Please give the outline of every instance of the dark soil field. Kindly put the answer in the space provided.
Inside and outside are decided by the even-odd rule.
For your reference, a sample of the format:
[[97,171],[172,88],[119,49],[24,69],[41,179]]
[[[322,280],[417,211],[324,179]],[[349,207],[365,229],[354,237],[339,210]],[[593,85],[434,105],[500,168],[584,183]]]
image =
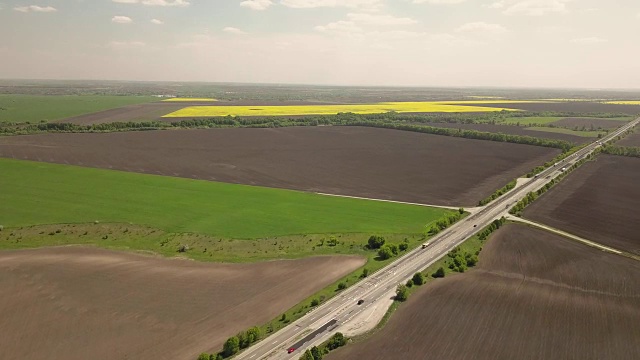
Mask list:
[[636,129],[636,132],[632,134],[628,135],[623,139],[615,144],[615,145],[631,147],[640,147],[640,129]]
[[473,105],[480,106],[506,108],[516,108],[522,110],[536,112],[552,111],[557,112],[571,112],[587,114],[588,113],[618,113],[632,115],[640,114],[640,105],[627,105],[607,104],[595,102],[551,102],[549,103],[533,103],[513,104],[505,103],[475,104]]
[[328,360],[366,359],[371,360],[402,359],[476,360],[549,359],[583,359],[587,360],[640,359],[640,281],[640,262],[624,257],[603,252],[541,230],[510,224],[498,231],[485,245],[477,268],[467,273],[436,280],[414,294],[396,312],[385,327],[366,341],[349,345],[328,356]]
[[542,196],[524,211],[524,217],[615,248],[640,255],[640,219],[637,214],[640,196],[640,159],[627,157],[608,155],[599,155],[596,161],[587,163],[572,173],[563,181]]
[[249,265],[225,264],[207,264],[184,260],[174,260],[82,247],[62,247],[0,252],[0,347],[3,359],[41,358],[67,360],[102,359],[106,360],[141,359],[194,360],[203,351],[219,351],[226,338],[250,327],[266,323],[310,295],[363,265],[365,260],[354,257],[319,257],[293,261],[275,261]]
[[614,129],[619,127],[623,125],[626,121],[615,120],[603,118],[565,118],[552,123],[554,125],[571,129],[575,128],[582,129],[584,126],[587,130],[592,129],[596,130],[600,128],[603,129]]
[[147,121],[160,120],[162,116],[178,110],[190,105],[180,102],[170,103],[172,102],[154,102],[145,104],[127,106],[119,108],[68,118],[56,122],[62,123],[71,123],[81,125],[90,125],[106,123],[136,121]]
[[393,130],[357,127],[301,127],[274,129],[223,129],[132,132],[97,134],[49,134],[8,137],[0,138],[0,156],[5,157],[50,162],[253,185],[431,204],[459,206],[472,206],[510,181],[558,155],[560,150],[534,146],[466,139]]
[[[472,130],[495,133],[499,133],[515,135],[529,136],[533,137],[568,141],[576,144],[580,144],[593,141],[591,138],[567,134],[529,130],[524,127],[512,125],[477,124],[444,123],[419,123],[426,125],[435,127]],[[526,122],[526,118],[524,118],[522,122]]]

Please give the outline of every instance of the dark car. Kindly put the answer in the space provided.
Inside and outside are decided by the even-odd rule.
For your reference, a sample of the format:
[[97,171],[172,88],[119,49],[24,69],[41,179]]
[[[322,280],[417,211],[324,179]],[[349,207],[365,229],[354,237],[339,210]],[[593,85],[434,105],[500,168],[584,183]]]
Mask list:
[[358,299],[357,305],[360,305],[364,303],[364,301],[365,300],[361,299],[359,301]]
[[289,354],[294,352],[295,350],[296,349],[292,347],[287,350],[287,351]]

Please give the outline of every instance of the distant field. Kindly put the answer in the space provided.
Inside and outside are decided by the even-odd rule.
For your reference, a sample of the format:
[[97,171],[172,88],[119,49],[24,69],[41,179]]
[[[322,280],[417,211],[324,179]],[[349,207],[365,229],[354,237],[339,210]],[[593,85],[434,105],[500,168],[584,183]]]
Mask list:
[[113,222],[147,225],[170,232],[193,232],[238,239],[250,239],[277,235],[335,233],[421,233],[426,225],[444,215],[448,211],[433,208],[372,201],[330,197],[293,191],[131,173],[52,164],[0,159],[0,218],[5,228],[39,224]]
[[533,124],[542,125],[552,123],[562,119],[561,117],[515,117],[511,118],[508,118],[503,121],[503,123],[508,124]]
[[[188,107],[163,116],[168,118],[177,117],[197,117],[238,116],[288,116],[311,115],[331,115],[348,112],[360,114],[371,114],[395,111],[401,113],[426,113],[449,112],[496,112],[505,110],[516,111],[513,107],[495,107],[473,106],[474,105],[491,103],[491,101],[462,101],[460,102],[392,102],[372,104],[319,105],[283,106],[197,106]],[[501,101],[501,103],[518,104],[523,102],[513,101]]]
[[528,127],[527,130],[547,132],[554,133],[558,133],[578,136],[585,137],[596,137],[600,134],[606,134],[602,131],[578,131],[570,129],[553,127]]
[[164,102],[214,102],[218,100],[211,98],[190,98],[186,97],[184,98],[170,98],[162,100]]
[[467,272],[432,281],[412,294],[406,303],[401,305],[383,329],[364,341],[348,345],[327,356],[327,360],[448,359],[481,360],[549,359],[640,359],[640,308],[637,303],[640,296],[640,262],[620,256],[603,252],[550,233],[520,225],[508,224],[493,235],[485,244],[477,267]]
[[625,105],[640,105],[640,100],[632,100],[630,101],[611,101],[603,102],[606,104]]
[[43,121],[53,121],[75,116],[97,112],[129,105],[153,102],[159,99],[155,97],[146,96],[76,96],[70,95],[66,96],[26,95],[0,95],[0,123],[7,122],[11,122],[22,123],[26,122],[37,123]]

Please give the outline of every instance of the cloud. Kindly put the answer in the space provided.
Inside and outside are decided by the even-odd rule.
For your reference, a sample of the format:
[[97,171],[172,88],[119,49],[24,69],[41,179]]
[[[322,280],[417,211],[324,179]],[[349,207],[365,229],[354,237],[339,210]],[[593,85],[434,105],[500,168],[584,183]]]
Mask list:
[[317,31],[327,33],[332,33],[351,34],[360,33],[364,30],[351,21],[336,21],[338,22],[333,22],[323,26],[316,26],[314,29]]
[[223,32],[236,35],[243,35],[247,34],[247,33],[237,28],[233,27],[226,27],[222,29]]
[[56,12],[57,10],[56,8],[49,6],[44,6],[46,7],[35,5],[30,5],[28,6],[14,7],[15,11],[27,13],[28,12],[43,12],[47,13],[52,12]]
[[484,6],[493,9],[501,9],[503,14],[508,15],[517,15],[540,16],[546,15],[550,13],[563,13],[567,12],[567,3],[574,0],[498,0]]
[[185,7],[190,5],[190,1],[186,0],[111,0],[116,3],[129,4],[137,4],[139,3],[148,6],[174,7]]
[[572,39],[571,42],[578,44],[584,44],[586,45],[595,44],[607,42],[607,40],[599,37],[583,37],[585,38],[580,38]]
[[482,22],[474,22],[468,23],[463,25],[456,29],[456,32],[461,33],[469,32],[476,33],[501,34],[507,32],[507,29],[501,25]]
[[413,0],[412,2],[415,4],[427,3],[437,5],[442,5],[459,4],[464,2],[467,0]]
[[126,24],[132,23],[133,21],[130,17],[124,16],[114,16],[111,20],[113,23]]
[[288,7],[293,8],[308,8],[331,7],[361,8],[366,8],[371,9],[379,7],[382,5],[381,0],[281,0],[281,4]]
[[161,20],[157,19],[152,19],[150,22],[157,25],[162,25],[165,23]]
[[346,15],[350,21],[361,24],[372,25],[408,25],[417,23],[417,21],[413,19],[405,17],[396,17],[389,15],[382,15],[366,13],[350,13]]
[[253,10],[264,10],[274,4],[271,0],[245,0],[240,3],[241,8],[242,7],[246,7]]

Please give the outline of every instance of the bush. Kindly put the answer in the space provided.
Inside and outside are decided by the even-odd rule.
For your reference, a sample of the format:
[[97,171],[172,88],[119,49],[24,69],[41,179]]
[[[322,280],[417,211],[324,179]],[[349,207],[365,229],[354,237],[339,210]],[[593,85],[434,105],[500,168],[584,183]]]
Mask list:
[[396,292],[395,300],[398,301],[402,302],[407,300],[408,296],[408,288],[404,285],[398,285]]
[[202,353],[198,356],[197,360],[209,360],[211,359],[211,355],[207,353]]
[[434,278],[444,278],[445,276],[445,271],[443,267],[439,267],[431,276]]
[[368,240],[368,248],[371,249],[378,249],[382,247],[384,245],[386,241],[384,237],[380,236],[372,235]]
[[[378,255],[381,260],[386,260],[392,258],[394,255],[394,253],[390,245],[383,245],[378,251]],[[396,251],[397,253],[397,248]]]
[[338,284],[338,290],[343,290],[347,288],[347,287],[346,283],[342,282]]
[[406,251],[408,248],[408,244],[406,243],[401,243],[399,246],[399,250],[402,251]]
[[414,283],[412,279],[409,279],[406,283],[405,285],[409,288],[411,288],[412,287]]
[[346,345],[348,339],[341,333],[339,332],[335,334],[329,339],[329,340],[327,344],[327,349],[332,350],[336,349],[342,346]]
[[317,299],[313,299],[311,302],[311,306],[314,307],[319,305],[320,303],[320,301],[316,298]]
[[238,338],[239,337],[233,336],[226,341],[223,346],[223,350],[222,354],[226,357],[229,357],[239,352],[240,348],[240,342]]
[[416,285],[423,285],[425,281],[425,277],[424,276],[421,272],[416,272],[418,273],[415,273],[412,279],[413,283]]
[[360,278],[364,278],[368,277],[369,273],[369,269],[368,268],[364,268],[360,277]]

